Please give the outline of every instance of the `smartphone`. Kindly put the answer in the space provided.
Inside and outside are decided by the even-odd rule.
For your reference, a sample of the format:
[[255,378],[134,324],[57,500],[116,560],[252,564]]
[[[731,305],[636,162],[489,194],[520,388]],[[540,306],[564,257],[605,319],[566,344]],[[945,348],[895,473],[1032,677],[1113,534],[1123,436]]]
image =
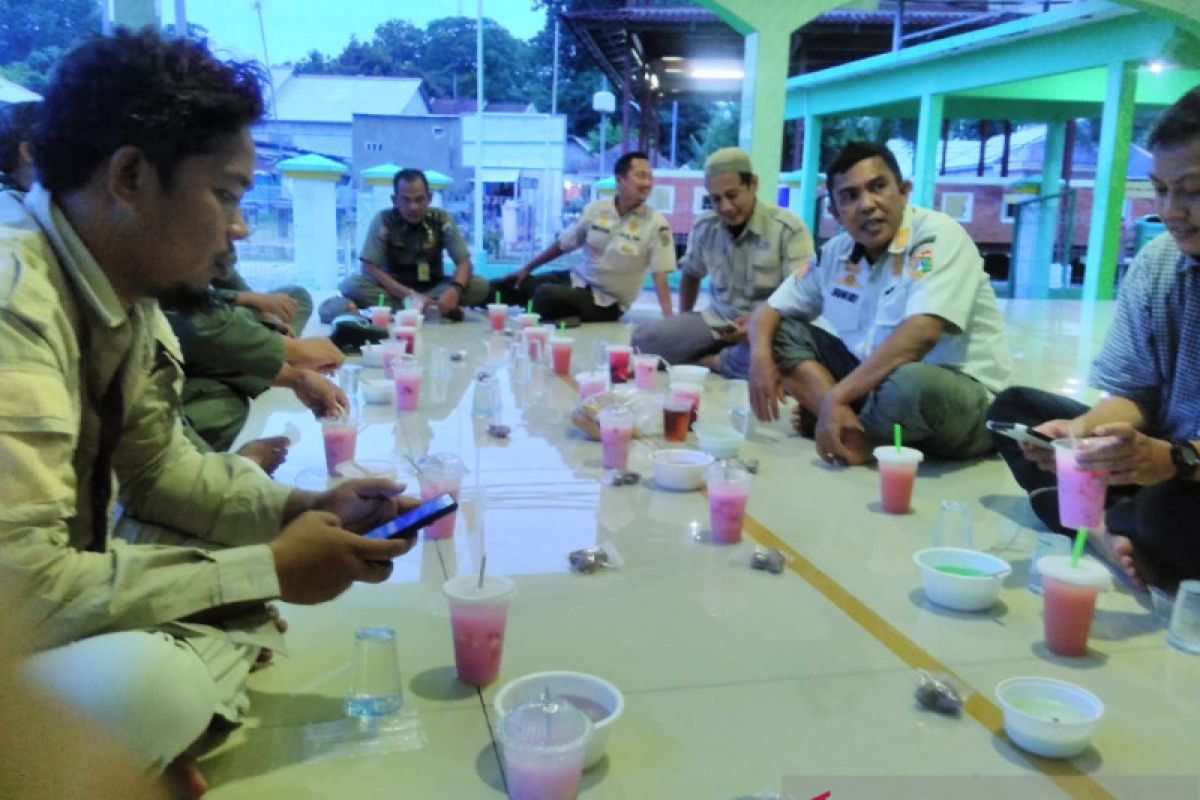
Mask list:
[[988,420],[985,425],[989,430],[1008,437],[1019,442],[1050,450],[1053,446],[1053,439],[1045,434],[1028,427],[1024,424],[1011,422],[1003,422]]
[[458,505],[452,495],[444,493],[426,502],[363,535],[367,538],[378,539],[393,539],[397,538],[408,539],[415,537],[420,528],[426,527],[442,517],[456,510]]

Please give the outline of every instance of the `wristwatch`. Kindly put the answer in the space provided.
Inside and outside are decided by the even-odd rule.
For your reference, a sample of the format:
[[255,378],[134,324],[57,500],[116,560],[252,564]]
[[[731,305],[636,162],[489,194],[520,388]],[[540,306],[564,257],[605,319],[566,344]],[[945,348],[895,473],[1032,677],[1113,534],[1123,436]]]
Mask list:
[[1200,455],[1189,440],[1171,442],[1171,458],[1176,470],[1176,477],[1189,480],[1194,478],[1200,465]]

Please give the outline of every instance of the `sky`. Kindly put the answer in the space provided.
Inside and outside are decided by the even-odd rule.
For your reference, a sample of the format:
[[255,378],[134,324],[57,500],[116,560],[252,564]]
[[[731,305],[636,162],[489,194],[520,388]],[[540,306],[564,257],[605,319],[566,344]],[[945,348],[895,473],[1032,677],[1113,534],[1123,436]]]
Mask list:
[[[395,18],[405,19],[423,29],[430,20],[460,14],[473,17],[476,11],[476,0],[261,0],[268,53],[273,64],[300,60],[313,48],[333,57],[340,54],[353,33],[362,41],[369,41],[379,23]],[[263,59],[261,38],[254,0],[187,0],[187,21],[207,27],[212,47],[240,58]],[[483,0],[483,14],[500,22],[517,38],[528,39],[542,29],[545,19],[545,10],[531,11],[532,0]],[[174,21],[174,0],[160,0],[164,25]]]

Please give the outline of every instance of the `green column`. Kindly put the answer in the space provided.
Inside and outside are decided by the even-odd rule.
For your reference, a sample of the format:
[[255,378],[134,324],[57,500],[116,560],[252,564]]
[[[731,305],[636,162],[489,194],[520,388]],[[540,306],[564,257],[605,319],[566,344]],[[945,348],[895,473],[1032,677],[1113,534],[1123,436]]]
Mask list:
[[912,177],[913,189],[910,199],[913,204],[922,207],[932,207],[935,195],[935,189],[938,167],[938,151],[944,114],[944,95],[922,94],[920,104],[914,168]]
[[823,118],[810,114],[804,117],[804,135],[802,155],[802,177],[800,207],[800,217],[808,225],[815,238],[820,221],[815,214],[815,208],[818,184],[820,179],[820,148],[822,136]]
[[1136,83],[1136,61],[1112,62],[1107,68],[1106,92],[1101,121],[1101,131],[1087,249],[1083,300],[1110,299],[1115,295],[1115,276],[1119,252],[1124,192],[1128,166],[1128,154],[1131,141]]
[[112,18],[114,25],[121,26],[136,30],[147,25],[159,27],[160,23],[158,17],[155,0],[112,0]]
[[[1055,242],[1057,237],[1060,200],[1056,198],[1041,202],[1035,258],[1035,283],[1031,296],[1041,298],[1049,297],[1049,272],[1054,268],[1052,264]],[[1065,146],[1066,120],[1055,120],[1047,124],[1040,192],[1043,197],[1057,194],[1060,189]],[[1064,241],[1064,255],[1069,253],[1070,243]]]
[[746,35],[744,49],[744,73],[739,134],[739,145],[750,153],[759,178],[759,197],[772,203],[776,201],[783,142],[783,108],[786,97],[787,70],[790,51],[790,29],[775,27],[760,30]]

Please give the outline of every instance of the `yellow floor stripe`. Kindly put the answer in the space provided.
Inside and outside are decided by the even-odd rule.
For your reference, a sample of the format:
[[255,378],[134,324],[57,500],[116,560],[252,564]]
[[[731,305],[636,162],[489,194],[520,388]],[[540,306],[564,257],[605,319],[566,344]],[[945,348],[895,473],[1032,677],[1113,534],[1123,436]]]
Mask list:
[[[780,550],[788,559],[788,568],[805,580],[850,618],[912,668],[955,674],[951,670],[886,621],[855,596],[753,518],[746,515],[743,531],[761,545]],[[1022,753],[1037,770],[1051,780],[1069,796],[1078,800],[1116,800],[1113,796],[1088,775],[1079,771],[1070,761],[1046,759]],[[964,706],[964,712],[994,734],[1003,734],[1003,719],[1001,709],[976,690]]]

